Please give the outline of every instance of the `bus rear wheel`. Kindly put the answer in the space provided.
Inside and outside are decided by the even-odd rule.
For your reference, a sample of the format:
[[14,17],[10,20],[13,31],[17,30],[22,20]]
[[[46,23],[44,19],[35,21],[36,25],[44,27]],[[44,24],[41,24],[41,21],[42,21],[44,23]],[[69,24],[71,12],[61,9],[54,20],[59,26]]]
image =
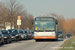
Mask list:
[[35,39],[36,42],[40,40],[36,39]]

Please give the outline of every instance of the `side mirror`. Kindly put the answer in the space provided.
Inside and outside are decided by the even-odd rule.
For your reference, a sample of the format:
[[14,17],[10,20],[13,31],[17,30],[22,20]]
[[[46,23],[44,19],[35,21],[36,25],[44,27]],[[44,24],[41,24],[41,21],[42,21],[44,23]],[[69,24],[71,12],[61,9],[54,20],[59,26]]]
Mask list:
[[58,24],[58,21],[56,19],[56,24]]
[[55,23],[58,24],[58,22]]
[[32,20],[32,24],[34,24],[34,20]]

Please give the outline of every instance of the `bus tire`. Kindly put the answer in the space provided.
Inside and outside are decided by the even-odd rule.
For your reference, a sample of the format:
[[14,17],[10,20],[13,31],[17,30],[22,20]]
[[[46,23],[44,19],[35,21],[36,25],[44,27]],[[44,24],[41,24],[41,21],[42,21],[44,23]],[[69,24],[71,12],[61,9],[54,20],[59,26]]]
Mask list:
[[35,42],[36,40],[36,42],[40,40],[36,39]]
[[55,41],[58,41],[58,39],[55,39]]

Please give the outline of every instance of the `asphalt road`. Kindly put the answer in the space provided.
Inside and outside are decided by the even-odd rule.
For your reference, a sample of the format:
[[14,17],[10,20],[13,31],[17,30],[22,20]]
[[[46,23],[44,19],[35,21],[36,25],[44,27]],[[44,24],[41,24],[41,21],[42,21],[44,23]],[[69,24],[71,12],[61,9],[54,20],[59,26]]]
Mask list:
[[1,46],[0,45],[0,50],[56,50],[54,49],[58,48],[59,44],[60,46],[61,44],[65,39],[59,39],[58,41],[46,40],[37,42],[36,43],[34,39],[30,40],[25,40],[17,42],[13,42],[9,44],[5,44]]

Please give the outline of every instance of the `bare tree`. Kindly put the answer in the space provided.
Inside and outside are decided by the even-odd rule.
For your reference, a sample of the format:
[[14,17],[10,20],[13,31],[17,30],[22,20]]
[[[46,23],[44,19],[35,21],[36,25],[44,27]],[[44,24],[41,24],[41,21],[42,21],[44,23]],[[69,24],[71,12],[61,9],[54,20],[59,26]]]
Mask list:
[[17,0],[9,0],[8,7],[7,5],[8,9],[8,14],[9,20],[11,23],[11,28],[12,30],[12,26],[13,22],[16,29],[17,25],[17,23],[16,25],[17,21],[17,16],[22,16],[25,11],[23,8],[25,8],[21,5],[19,4],[21,3],[17,3]]
[[4,28],[5,26],[5,21],[7,21],[7,6],[6,8],[5,3],[2,3],[0,6],[0,11],[1,15],[0,16],[3,22],[2,21]]
[[14,27],[17,28],[17,17],[20,16],[21,16],[21,22],[22,20],[21,29],[27,29],[28,26],[30,30],[31,29],[32,29],[33,26],[31,22],[33,19],[33,15],[32,14],[28,14],[26,10],[27,9],[23,9],[25,8],[19,3],[17,3],[17,0],[8,0],[10,1],[6,4],[1,5],[0,12],[0,19],[2,19],[5,27],[5,22],[10,22],[11,24],[11,28],[12,30],[12,26],[14,22]]

